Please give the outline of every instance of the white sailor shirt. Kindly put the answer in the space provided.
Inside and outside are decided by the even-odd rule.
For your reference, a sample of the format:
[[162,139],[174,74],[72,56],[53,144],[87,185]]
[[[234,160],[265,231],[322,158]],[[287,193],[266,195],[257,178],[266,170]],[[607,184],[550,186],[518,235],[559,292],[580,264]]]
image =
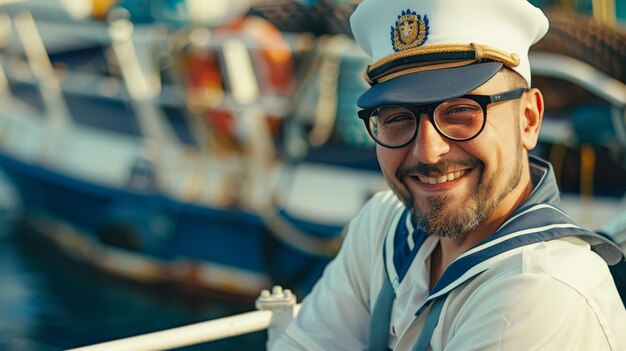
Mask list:
[[[396,296],[393,304],[388,343],[390,349],[411,351],[421,332],[430,301],[442,296],[446,299],[430,341],[431,350],[626,350],[626,313],[605,261],[614,264],[623,258],[622,253],[601,237],[575,226],[557,207],[558,194],[554,177],[547,162],[531,157],[531,169],[536,186],[532,194],[492,237],[461,255],[446,270],[433,289],[429,292],[429,268],[430,256],[439,238],[426,235],[417,228],[398,199],[389,191],[375,195],[350,224],[348,233],[339,254],[327,267],[323,275],[303,303],[299,314],[273,346],[273,350],[362,350],[367,348],[371,313],[385,278],[391,280]],[[518,242],[530,239],[535,243],[525,244]]]

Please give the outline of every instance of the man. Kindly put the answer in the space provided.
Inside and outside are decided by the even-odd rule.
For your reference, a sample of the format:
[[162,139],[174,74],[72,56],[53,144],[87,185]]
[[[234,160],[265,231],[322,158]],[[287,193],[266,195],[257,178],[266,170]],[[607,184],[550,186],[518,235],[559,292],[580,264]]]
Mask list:
[[524,0],[364,0],[350,19],[356,41],[374,60],[365,73],[371,87],[359,99],[360,115],[374,141],[380,166],[391,191],[375,195],[350,224],[343,247],[310,294],[304,299],[301,312],[274,346],[278,349],[333,350],[391,349],[402,350],[626,350],[626,314],[607,266],[623,260],[622,251],[601,237],[575,225],[558,207],[558,189],[549,163],[527,155],[536,145],[544,108],[541,92],[531,87],[528,49],[547,32],[548,22],[542,12]]

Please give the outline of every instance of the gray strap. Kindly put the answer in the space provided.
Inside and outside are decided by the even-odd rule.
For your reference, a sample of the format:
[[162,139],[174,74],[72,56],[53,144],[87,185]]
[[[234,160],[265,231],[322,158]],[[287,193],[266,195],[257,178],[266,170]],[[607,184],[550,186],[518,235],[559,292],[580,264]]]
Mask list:
[[446,298],[446,295],[441,297],[437,298],[433,301],[423,326],[422,330],[418,339],[416,343],[413,348],[413,351],[426,351],[430,343],[434,330],[438,323],[439,318]]
[[393,288],[387,275],[385,274],[383,285],[375,304],[370,320],[368,351],[388,350],[389,335],[389,331],[391,320],[391,315],[393,303],[395,299],[395,293]]

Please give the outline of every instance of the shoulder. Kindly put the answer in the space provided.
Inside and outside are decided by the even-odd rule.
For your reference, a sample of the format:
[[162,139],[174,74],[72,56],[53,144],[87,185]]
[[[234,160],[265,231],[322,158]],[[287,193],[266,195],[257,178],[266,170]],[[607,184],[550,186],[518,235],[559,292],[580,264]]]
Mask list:
[[387,191],[382,191],[375,194],[367,201],[361,212],[357,217],[362,220],[367,219],[370,224],[382,224],[390,221],[393,217],[402,212],[405,208],[403,204],[391,190],[385,190]]
[[530,246],[522,251],[519,258],[519,275],[543,276],[568,287],[584,297],[591,300],[598,289],[605,289],[607,283],[614,283],[607,264],[599,255],[593,252],[587,242],[577,237],[565,237],[560,239],[543,242]]
[[383,276],[382,243],[389,226],[398,212],[402,212],[403,206],[390,191],[378,193],[371,197],[358,214],[349,224],[346,237],[338,254],[327,267],[309,295],[303,300],[301,309],[297,317],[289,326],[274,347],[282,350],[356,350],[366,348],[368,327],[371,304],[371,291],[379,291]]
[[370,264],[375,264],[374,260],[382,250],[384,239],[388,231],[395,229],[396,222],[395,222],[404,209],[403,205],[391,191],[383,191],[375,194],[369,199],[357,215],[348,223],[347,233],[337,258],[343,259],[347,258],[370,261]]
[[[511,287],[521,284],[525,288],[535,286],[540,288],[562,290],[568,294],[575,295],[588,302],[599,300],[598,303],[614,303],[621,302],[618,295],[607,299],[598,296],[604,291],[616,291],[608,266],[602,258],[591,250],[588,243],[577,237],[566,237],[560,239],[537,243],[526,247],[518,253],[494,265],[477,281],[482,284],[477,291],[488,289],[492,286],[502,289],[502,285],[512,284],[510,288],[505,289],[510,295],[515,289]],[[548,294],[540,294],[539,299],[549,298]],[[525,300],[519,296],[518,300]]]
[[361,236],[365,233],[369,233],[374,236],[372,239],[380,238],[381,239],[389,228],[394,225],[394,219],[404,211],[404,205],[398,199],[392,191],[388,190],[376,193],[369,199],[358,214],[349,224],[349,235],[353,232],[357,235]]
[[[530,348],[541,346],[544,338],[551,338],[550,345],[572,345],[577,349],[584,344],[589,349],[625,347],[625,338],[619,331],[620,326],[626,325],[626,312],[618,295],[608,268],[602,259],[590,250],[588,244],[578,238],[568,238],[530,245],[519,253],[496,264],[462,289],[451,303],[451,312],[456,315],[448,330],[453,334],[463,329],[463,325],[481,320],[485,323],[494,325],[493,335],[489,336],[505,349],[504,345],[518,349],[521,342]],[[572,340],[578,341],[578,346],[571,344]],[[529,342],[528,338],[538,338]]]
[[395,212],[404,209],[404,206],[394,193],[390,190],[386,190],[375,193],[366,203],[363,209],[374,209],[378,211],[382,210],[384,211]]
[[584,295],[594,290],[608,279],[612,279],[607,265],[603,259],[591,250],[588,243],[578,237],[567,237],[559,239],[541,242],[526,246],[517,253],[492,265],[477,281],[484,285],[495,283],[503,279],[519,279],[523,277],[534,277],[538,279],[548,279],[570,287]]

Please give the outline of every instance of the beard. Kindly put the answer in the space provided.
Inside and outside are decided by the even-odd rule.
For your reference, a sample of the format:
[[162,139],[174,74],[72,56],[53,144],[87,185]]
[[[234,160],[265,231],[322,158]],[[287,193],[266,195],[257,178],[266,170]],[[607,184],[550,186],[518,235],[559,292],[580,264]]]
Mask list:
[[[519,152],[507,177],[503,179],[504,170],[502,166],[489,177],[484,174],[484,163],[476,159],[459,161],[443,161],[436,164],[426,164],[420,163],[411,167],[398,169],[397,177],[403,185],[403,189],[395,183],[389,182],[393,191],[413,215],[418,225],[429,234],[449,238],[457,238],[470,232],[486,220],[496,207],[520,182],[522,176],[523,154],[518,147]],[[461,207],[454,207],[449,205],[449,195],[429,195],[422,199],[426,204],[420,207],[403,179],[410,174],[418,173],[427,174],[433,172],[439,174],[446,174],[449,169],[469,167],[478,169],[480,173],[477,183],[470,188],[468,196]]]

